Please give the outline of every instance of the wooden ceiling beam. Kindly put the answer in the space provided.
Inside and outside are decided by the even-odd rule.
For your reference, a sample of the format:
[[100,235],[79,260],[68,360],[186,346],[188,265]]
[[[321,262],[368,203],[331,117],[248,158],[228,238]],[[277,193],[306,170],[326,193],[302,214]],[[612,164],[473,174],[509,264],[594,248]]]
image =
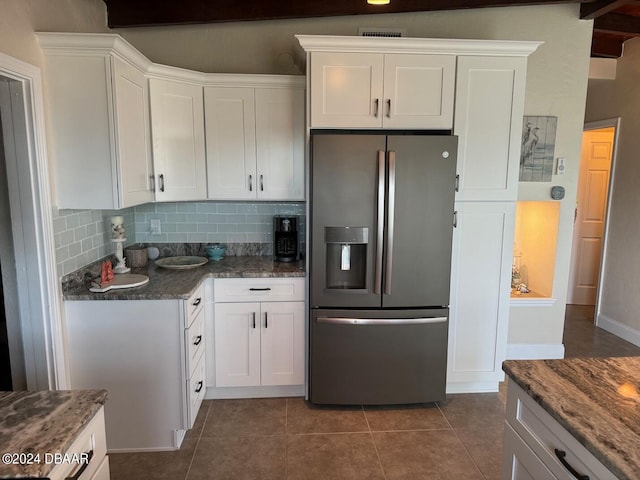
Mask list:
[[188,24],[264,20],[295,18],[407,12],[448,10],[525,5],[573,3],[580,0],[431,0],[391,0],[390,5],[378,6],[368,5],[365,0],[295,0],[291,1],[273,0],[263,0],[248,2],[232,0],[103,0],[107,6],[109,28],[142,26]]
[[609,38],[599,38],[595,36],[592,41],[591,52],[591,57],[618,58],[622,56],[623,48],[624,38],[615,39]]
[[580,15],[580,19],[594,19],[611,12],[623,6],[634,3],[634,0],[598,0],[593,2],[581,4]]
[[594,32],[599,32],[617,34],[631,36],[640,36],[640,17],[610,13],[599,17],[594,20]]

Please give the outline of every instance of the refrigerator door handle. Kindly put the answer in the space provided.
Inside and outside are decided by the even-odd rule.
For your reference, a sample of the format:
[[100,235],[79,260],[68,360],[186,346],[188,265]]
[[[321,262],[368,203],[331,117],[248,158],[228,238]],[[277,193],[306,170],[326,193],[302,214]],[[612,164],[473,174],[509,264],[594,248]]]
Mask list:
[[387,231],[385,275],[385,281],[384,294],[391,295],[392,270],[393,254],[394,232],[395,202],[395,185],[396,163],[396,155],[395,151],[389,151],[388,154],[389,170],[388,193]]
[[386,318],[381,319],[371,318],[355,318],[333,317],[316,317],[316,323],[340,325],[394,325],[427,324],[432,324],[443,323],[447,321],[447,317],[430,317],[408,318],[398,318],[394,319]]
[[385,152],[381,150],[378,153],[378,180],[377,203],[377,223],[376,246],[375,269],[374,294],[381,294],[383,259],[384,225],[384,212],[385,190]]

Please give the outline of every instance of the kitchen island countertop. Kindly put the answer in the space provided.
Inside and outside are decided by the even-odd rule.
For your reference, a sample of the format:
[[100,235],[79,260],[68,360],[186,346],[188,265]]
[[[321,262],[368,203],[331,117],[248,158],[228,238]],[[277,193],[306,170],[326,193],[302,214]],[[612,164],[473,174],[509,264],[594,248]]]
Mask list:
[[64,300],[147,300],[170,299],[188,299],[203,279],[208,277],[219,278],[263,278],[286,277],[305,277],[304,262],[276,262],[269,256],[228,256],[219,261],[211,261],[197,268],[179,270],[157,267],[152,260],[147,267],[143,268],[132,269],[132,273],[147,275],[149,279],[149,283],[143,286],[110,291],[105,293],[91,293],[86,285],[78,288],[63,290]]
[[[0,468],[0,478],[30,478],[45,477],[56,465],[46,461],[45,454],[65,453],[78,435],[105,403],[108,393],[104,390],[66,390],[64,391],[34,391],[0,392],[0,453],[4,455]],[[12,457],[4,458],[8,454],[40,454],[39,462],[33,461],[28,464],[14,464]]]
[[580,358],[557,360],[509,361],[503,362],[503,369],[513,381],[522,388],[593,455],[621,480],[637,480],[640,476],[640,378],[640,357],[619,357],[615,358]]

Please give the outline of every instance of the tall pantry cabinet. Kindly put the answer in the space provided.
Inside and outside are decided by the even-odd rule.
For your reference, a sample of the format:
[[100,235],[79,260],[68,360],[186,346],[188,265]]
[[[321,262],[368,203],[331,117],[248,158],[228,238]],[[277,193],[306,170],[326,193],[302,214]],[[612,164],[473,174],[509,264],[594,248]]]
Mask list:
[[297,35],[298,39],[307,56],[309,128],[333,128],[403,130],[445,130],[458,137],[456,212],[453,241],[448,354],[447,393],[496,391],[503,377],[501,366],[506,354],[512,254],[518,182],[520,144],[524,103],[527,57],[539,46],[540,42],[525,42],[407,38],[370,38]]

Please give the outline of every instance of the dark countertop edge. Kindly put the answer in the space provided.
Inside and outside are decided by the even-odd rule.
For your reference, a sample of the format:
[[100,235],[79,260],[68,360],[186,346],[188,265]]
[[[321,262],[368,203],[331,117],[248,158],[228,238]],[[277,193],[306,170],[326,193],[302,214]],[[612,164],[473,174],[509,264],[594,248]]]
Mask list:
[[137,293],[136,289],[144,288],[145,286],[120,289],[116,289],[103,293],[93,293],[84,288],[79,291],[63,292],[63,300],[68,301],[99,300],[157,300],[188,299],[202,282],[209,278],[219,279],[226,278],[302,278],[306,277],[306,271],[301,271],[297,272],[256,272],[246,271],[239,273],[219,273],[211,272],[203,273],[200,279],[196,282],[192,288],[187,291],[180,293]]
[[[82,415],[78,417],[79,421],[74,425],[73,434],[68,436],[59,446],[55,451],[60,452],[66,452],[77,438],[79,434],[93,419],[97,413],[105,404],[108,397],[108,390],[101,389],[97,390],[68,390],[89,396],[94,396],[93,400],[87,402],[87,408]],[[37,478],[48,479],[48,475],[57,464],[50,464],[42,463],[33,465],[34,471],[30,473],[16,472],[7,473],[7,474],[1,472],[3,467],[11,467],[11,465],[4,465],[0,464],[0,479],[16,479],[20,478],[29,479]],[[40,395],[55,392],[60,392],[60,390],[53,390],[51,391],[45,391],[23,392],[26,394],[36,394]],[[20,392],[2,392],[5,393],[22,393]],[[1,452],[5,454],[10,452]]]
[[[547,362],[544,360],[508,360],[503,362],[502,367],[503,371],[531,398],[539,405],[586,449],[590,453],[601,463],[607,468],[620,480],[636,480],[625,473],[618,465],[617,459],[612,458],[597,445],[592,442],[578,427],[569,422],[563,412],[545,398],[544,391],[541,393],[537,391],[536,386],[523,380],[518,373],[511,369],[512,362],[524,363],[533,362]],[[564,359],[556,359],[555,361],[561,361]]]

